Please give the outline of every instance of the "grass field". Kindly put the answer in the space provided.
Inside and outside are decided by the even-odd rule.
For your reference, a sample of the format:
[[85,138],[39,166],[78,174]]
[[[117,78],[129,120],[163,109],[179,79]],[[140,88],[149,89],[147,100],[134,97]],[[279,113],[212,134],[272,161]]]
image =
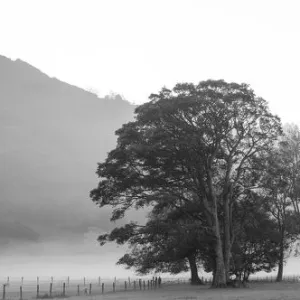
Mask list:
[[[255,281],[250,282],[249,287],[245,288],[211,289],[209,284],[202,286],[192,286],[185,281],[169,281],[165,280],[161,288],[147,288],[140,290],[137,285],[134,291],[133,284],[125,290],[123,281],[119,279],[116,283],[116,292],[112,291],[112,280],[103,280],[105,283],[105,291],[103,295],[100,286],[93,282],[93,287],[91,295],[84,295],[82,282],[73,280],[66,289],[66,297],[56,297],[62,292],[62,281],[56,280],[53,285],[53,291],[51,299],[48,297],[44,299],[93,300],[152,300],[156,299],[167,300],[237,300],[300,300],[300,282],[294,281],[287,281],[280,283],[264,281],[263,282]],[[25,281],[23,287],[22,300],[29,300],[36,299],[36,289],[35,282]],[[19,282],[12,282],[7,289],[5,300],[20,300],[19,286]],[[49,282],[40,282],[40,296],[47,294],[49,295]],[[75,296],[77,293],[77,284],[80,284],[80,296]]]
[[210,289],[208,285],[203,287],[195,286],[191,286],[186,284],[163,286],[162,288],[154,290],[136,291],[119,292],[102,295],[71,297],[68,300],[146,300],[152,300],[156,299],[167,300],[300,300],[300,283],[252,283],[249,288],[243,288],[217,289]]

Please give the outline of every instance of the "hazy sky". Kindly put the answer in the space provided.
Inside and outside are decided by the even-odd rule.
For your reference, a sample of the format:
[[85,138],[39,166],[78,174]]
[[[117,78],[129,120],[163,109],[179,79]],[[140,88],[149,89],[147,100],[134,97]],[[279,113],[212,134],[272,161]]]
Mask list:
[[300,66],[300,2],[296,0],[257,0],[246,1],[236,0],[211,0],[207,1],[195,0],[153,0],[149,1],[131,0],[63,0],[25,0],[0,1],[0,29],[1,33],[0,48],[2,54],[12,58],[20,58],[30,63],[50,75],[84,88],[92,88],[102,96],[111,91],[123,94],[129,100],[136,103],[147,101],[149,95],[164,86],[171,87],[180,81],[198,82],[209,78],[248,83],[253,87],[257,94],[268,100],[273,111],[281,116],[284,122],[291,121],[300,124],[298,109],[298,82]]
[[[178,82],[197,82],[208,79],[223,79],[227,81],[245,82],[251,84],[257,94],[269,101],[272,111],[278,114],[284,122],[294,122],[300,125],[299,105],[300,99],[298,90],[300,63],[300,1],[296,0],[277,1],[273,0],[226,1],[176,0],[62,0],[9,0],[0,2],[0,54],[14,59],[19,58],[29,63],[51,76],[80,87],[96,91],[102,97],[112,91],[121,94],[130,101],[138,104],[147,101],[150,94],[159,91],[164,85],[171,88]],[[38,270],[40,276],[52,273],[61,266],[61,273],[68,274],[72,268],[82,275],[95,276],[104,268],[107,275],[111,276],[121,269],[114,266],[115,258],[120,256],[120,249],[110,244],[100,253],[111,253],[110,257],[99,257],[99,250],[90,250],[95,243],[98,230],[88,236],[80,249],[82,253],[90,251],[88,256],[80,258],[80,252],[67,260],[69,247],[51,262],[47,257],[48,266]],[[33,259],[35,251],[42,247],[54,256],[58,245],[48,240],[42,246],[23,245],[27,250],[32,246],[32,255],[24,258],[28,264],[22,268],[14,259],[0,258],[1,274],[20,274],[30,265],[33,273],[37,273],[39,262]],[[76,260],[81,262],[80,272],[76,265]],[[87,270],[82,269],[86,262]],[[94,268],[89,267],[95,263]]]

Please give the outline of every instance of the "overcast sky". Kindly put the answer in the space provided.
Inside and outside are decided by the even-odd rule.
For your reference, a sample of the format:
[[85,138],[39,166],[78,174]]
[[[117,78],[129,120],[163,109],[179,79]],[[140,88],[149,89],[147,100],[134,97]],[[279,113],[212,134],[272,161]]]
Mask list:
[[211,0],[207,1],[195,0],[153,0],[149,1],[131,0],[63,0],[31,0],[23,1],[12,0],[0,2],[0,29],[1,33],[0,48],[2,54],[14,59],[20,58],[30,63],[50,75],[81,87],[93,89],[102,97],[111,91],[123,94],[125,98],[132,102],[139,103],[145,102],[150,94],[158,91],[162,86],[173,87],[175,83],[183,81],[196,82],[210,78],[249,83],[258,94],[268,100],[273,111],[281,116],[284,122],[295,122],[300,124],[298,109],[298,82],[300,66],[300,20],[299,16],[300,2],[296,0],[257,0],[246,1],[236,0]]
[[[158,91],[164,86],[171,88],[178,82],[197,82],[208,79],[223,79],[227,81],[244,82],[249,83],[257,94],[268,101],[272,110],[281,117],[283,122],[293,122],[300,125],[299,103],[300,37],[300,1],[252,0],[247,1],[235,0],[204,1],[198,0],[109,0],[105,1],[99,0],[9,0],[0,2],[0,54],[13,59],[19,58],[31,64],[50,76],[83,88],[95,91],[102,97],[111,92],[120,93],[129,101],[140,104],[148,100],[149,95]],[[10,271],[16,274],[20,274],[20,265],[13,270],[11,262],[6,259],[1,262],[2,274],[6,274]],[[80,251],[88,250],[94,244],[97,233],[90,233]],[[56,259],[43,271],[50,275],[51,268],[56,271],[61,262]],[[56,251],[51,240],[42,246],[49,252]],[[120,251],[115,246],[109,246],[100,253],[117,251],[119,256]],[[118,269],[113,266],[114,260],[105,259],[105,263],[114,268],[110,275]],[[97,268],[85,270],[90,274],[98,274]],[[70,261],[68,268],[74,268],[74,256]],[[69,249],[65,249],[66,258]],[[94,260],[90,254],[89,259]],[[86,256],[82,261],[88,260]]]

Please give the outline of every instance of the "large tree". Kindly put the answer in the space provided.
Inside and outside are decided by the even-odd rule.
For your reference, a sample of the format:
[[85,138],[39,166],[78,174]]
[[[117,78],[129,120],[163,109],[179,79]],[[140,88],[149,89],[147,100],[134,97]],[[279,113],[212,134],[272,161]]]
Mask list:
[[241,190],[253,188],[248,180],[252,161],[259,153],[268,151],[281,132],[280,119],[270,113],[266,101],[256,96],[247,84],[226,83],[222,80],[208,80],[197,84],[178,84],[171,90],[163,88],[160,93],[151,95],[150,101],[136,108],[136,120],[126,124],[116,132],[118,139],[117,147],[109,153],[105,162],[98,165],[97,173],[100,179],[98,187],[91,192],[92,200],[101,206],[110,205],[115,207],[112,217],[113,220],[123,217],[126,210],[132,207],[141,207],[169,199],[174,206],[180,207],[186,202],[201,202],[210,233],[214,238],[215,266],[215,276],[213,286],[218,287],[225,287],[230,273],[231,248],[235,238],[232,228],[232,205],[239,200]]

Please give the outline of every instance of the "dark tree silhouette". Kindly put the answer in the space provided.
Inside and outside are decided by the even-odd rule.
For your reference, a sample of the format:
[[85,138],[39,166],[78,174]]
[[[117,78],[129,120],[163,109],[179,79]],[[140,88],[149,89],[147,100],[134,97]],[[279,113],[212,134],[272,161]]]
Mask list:
[[151,101],[135,108],[136,120],[126,124],[116,132],[118,139],[117,147],[109,153],[105,162],[98,165],[97,173],[100,179],[98,187],[91,192],[92,200],[101,206],[108,205],[115,207],[111,220],[122,218],[126,210],[132,207],[139,208],[168,199],[175,206],[181,206],[185,203],[198,202],[202,205],[210,233],[214,238],[215,270],[213,287],[225,287],[230,275],[230,263],[234,238],[232,227],[232,206],[241,197],[237,190],[251,188],[251,182],[245,179],[251,171],[252,160],[261,153],[268,151],[281,132],[280,119],[269,112],[266,101],[255,96],[254,92],[245,84],[227,83],[223,81],[208,80],[197,84],[178,84],[171,90],[163,88],[159,94],[150,95]]
[[193,218],[194,213],[200,215],[195,205],[185,209],[185,214],[180,210],[171,207],[166,203],[162,206],[160,202],[160,205],[156,205],[153,209],[146,224],[142,226],[135,223],[130,223],[120,228],[116,228],[109,234],[104,234],[99,236],[98,240],[102,246],[107,242],[114,241],[120,244],[128,243],[130,246],[130,253],[125,254],[122,258],[119,259],[118,264],[122,264],[129,268],[134,268],[138,274],[146,274],[153,270],[157,272],[169,272],[173,274],[177,274],[181,272],[190,270],[191,274],[191,284],[203,284],[198,275],[198,266],[199,258],[212,249],[207,249],[211,237],[206,234],[206,229],[200,220]]
[[234,211],[234,219],[236,220],[235,235],[236,237],[232,247],[232,261],[231,274],[235,275],[238,282],[247,282],[250,275],[260,271],[270,272],[276,267],[280,256],[280,234],[277,229],[277,225],[275,220],[271,219],[267,210],[265,210],[262,204],[265,200],[264,196],[260,195],[253,191],[247,191],[241,201],[235,204]]

